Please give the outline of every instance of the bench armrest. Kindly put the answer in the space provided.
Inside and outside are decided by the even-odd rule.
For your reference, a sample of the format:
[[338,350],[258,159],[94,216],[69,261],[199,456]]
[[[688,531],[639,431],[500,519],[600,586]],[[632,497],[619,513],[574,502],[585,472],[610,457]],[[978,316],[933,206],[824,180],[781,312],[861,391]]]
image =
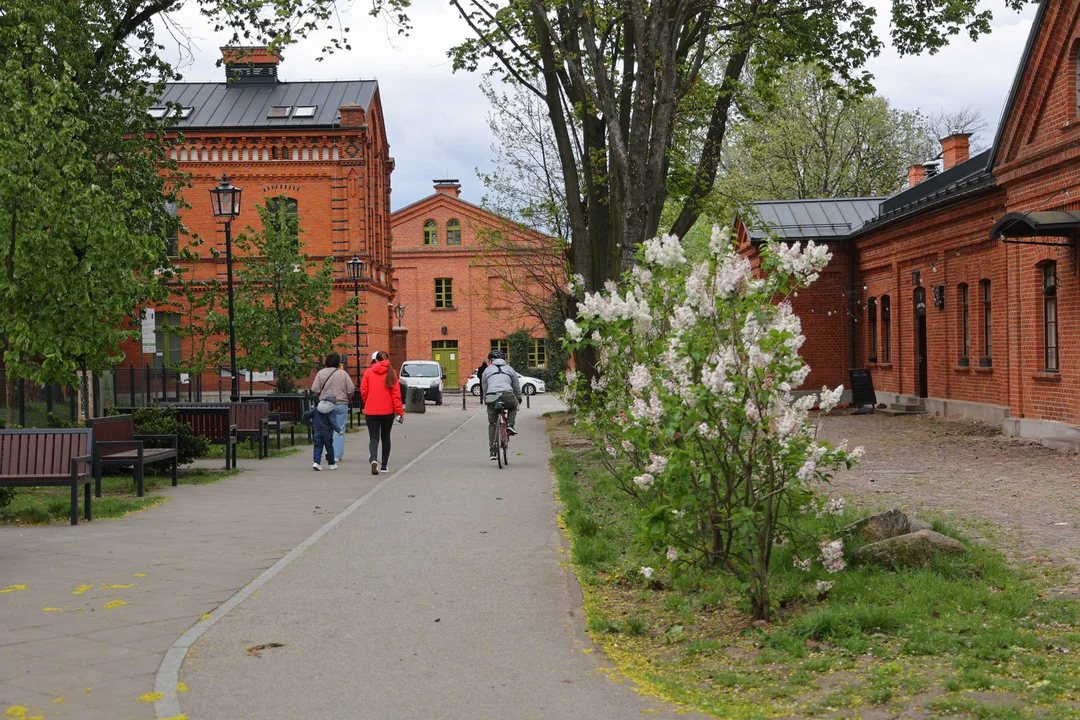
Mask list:
[[74,478],[80,475],[79,466],[85,464],[87,467],[86,472],[88,473],[93,472],[92,468],[93,464],[93,457],[89,455],[82,456],[71,458],[71,470],[73,478]]
[[139,440],[171,440],[172,444],[172,449],[177,449],[178,445],[178,436],[175,434],[140,434],[135,436]]

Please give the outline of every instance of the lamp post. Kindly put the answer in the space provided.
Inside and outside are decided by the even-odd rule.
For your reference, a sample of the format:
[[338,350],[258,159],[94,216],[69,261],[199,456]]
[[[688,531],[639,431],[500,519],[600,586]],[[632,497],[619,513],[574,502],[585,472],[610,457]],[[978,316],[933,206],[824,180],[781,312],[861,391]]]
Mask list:
[[228,312],[231,386],[230,397],[232,402],[240,402],[239,380],[236,360],[234,316],[234,300],[231,243],[231,221],[239,216],[242,190],[230,184],[224,172],[219,186],[210,190],[213,214],[216,218],[224,220],[226,252]]
[[394,309],[397,319],[398,323],[398,327],[403,327],[403,319],[406,307],[404,304],[399,303]]
[[359,282],[363,279],[365,262],[358,257],[355,253],[352,258],[346,262],[348,277],[353,280],[354,290],[354,296],[356,300],[355,331],[356,373],[356,387],[360,388],[361,376],[360,353],[360,328],[359,305]]

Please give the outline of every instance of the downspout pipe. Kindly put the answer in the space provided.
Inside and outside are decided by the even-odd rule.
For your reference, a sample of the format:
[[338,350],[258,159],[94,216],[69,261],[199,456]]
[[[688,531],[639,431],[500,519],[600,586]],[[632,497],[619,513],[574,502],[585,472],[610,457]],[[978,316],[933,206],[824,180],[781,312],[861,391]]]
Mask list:
[[850,349],[849,370],[855,369],[857,360],[856,337],[856,312],[857,308],[856,291],[856,257],[853,239],[844,242],[849,261],[849,339]]

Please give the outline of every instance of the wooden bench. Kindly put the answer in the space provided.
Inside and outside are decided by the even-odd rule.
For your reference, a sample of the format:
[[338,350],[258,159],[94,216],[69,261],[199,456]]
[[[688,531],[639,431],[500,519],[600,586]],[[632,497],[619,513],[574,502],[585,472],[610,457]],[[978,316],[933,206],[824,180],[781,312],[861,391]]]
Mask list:
[[[135,435],[132,415],[117,415],[89,420],[88,424],[95,434],[93,474],[95,483],[95,497],[102,497],[101,485],[103,465],[132,465],[138,498],[144,496],[144,468],[146,464],[171,459],[172,485],[177,486],[178,440],[176,435]],[[145,442],[154,440],[171,441],[171,448],[145,448]]]
[[236,467],[237,461],[236,452],[238,441],[238,433],[231,406],[222,406],[169,404],[163,406],[177,409],[177,420],[189,426],[193,435],[206,438],[211,444],[225,445],[225,466],[227,470]]
[[[278,416],[287,422],[291,422],[294,426],[301,423],[301,419],[306,412],[313,407],[313,401],[307,393],[278,393],[264,396],[258,399],[267,402],[270,406],[271,417]],[[313,442],[313,438],[309,427],[305,424],[307,430],[308,442]],[[282,429],[290,427],[286,424]]]
[[285,400],[270,396],[260,396],[240,399],[245,403],[264,402],[269,405],[269,429],[276,432],[277,450],[282,448],[282,430],[288,430],[290,434],[290,444],[295,446],[295,427],[304,413],[299,410],[302,406],[298,398]]
[[71,486],[71,508],[70,521],[72,525],[78,525],[78,488],[85,485],[84,516],[87,521],[92,520],[91,499],[91,483],[93,463],[93,429],[69,429],[0,430],[0,487]]
[[228,402],[212,403],[166,403],[162,407],[171,407],[179,409],[192,408],[224,408],[230,410],[231,424],[235,425],[237,439],[248,439],[256,441],[258,445],[258,458],[261,459],[268,454],[269,446],[269,403],[251,402],[242,402],[236,403]]

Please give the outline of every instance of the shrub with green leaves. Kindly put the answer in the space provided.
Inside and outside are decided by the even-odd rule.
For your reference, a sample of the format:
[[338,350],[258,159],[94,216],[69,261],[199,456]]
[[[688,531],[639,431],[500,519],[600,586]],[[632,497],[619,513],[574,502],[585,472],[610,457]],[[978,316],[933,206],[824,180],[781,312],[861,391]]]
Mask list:
[[[689,264],[678,238],[667,236],[644,243],[622,292],[612,283],[602,292],[585,295],[579,303],[580,321],[566,320],[568,350],[591,348],[598,355],[598,377],[588,378],[569,371],[567,397],[578,418],[578,427],[594,441],[621,487],[639,501],[641,538],[648,547],[660,549],[671,564],[719,570],[738,578],[758,618],[768,618],[774,606],[770,594],[770,561],[775,547],[791,542],[797,550],[793,563],[803,571],[818,561],[830,574],[844,568],[842,540],[799,533],[797,519],[806,512],[833,513],[843,510],[842,500],[818,507],[813,500],[813,485],[829,479],[831,470],[857,462],[862,448],[849,452],[818,440],[809,412],[817,402],[826,411],[838,402],[842,388],[795,396],[810,370],[798,353],[804,338],[789,298],[816,279],[831,257],[826,247],[809,242],[803,247],[769,243],[761,248],[762,274],[754,276],[749,260],[737,254],[730,232],[714,230],[707,259]],[[651,579],[655,568],[641,567],[642,576]]]

